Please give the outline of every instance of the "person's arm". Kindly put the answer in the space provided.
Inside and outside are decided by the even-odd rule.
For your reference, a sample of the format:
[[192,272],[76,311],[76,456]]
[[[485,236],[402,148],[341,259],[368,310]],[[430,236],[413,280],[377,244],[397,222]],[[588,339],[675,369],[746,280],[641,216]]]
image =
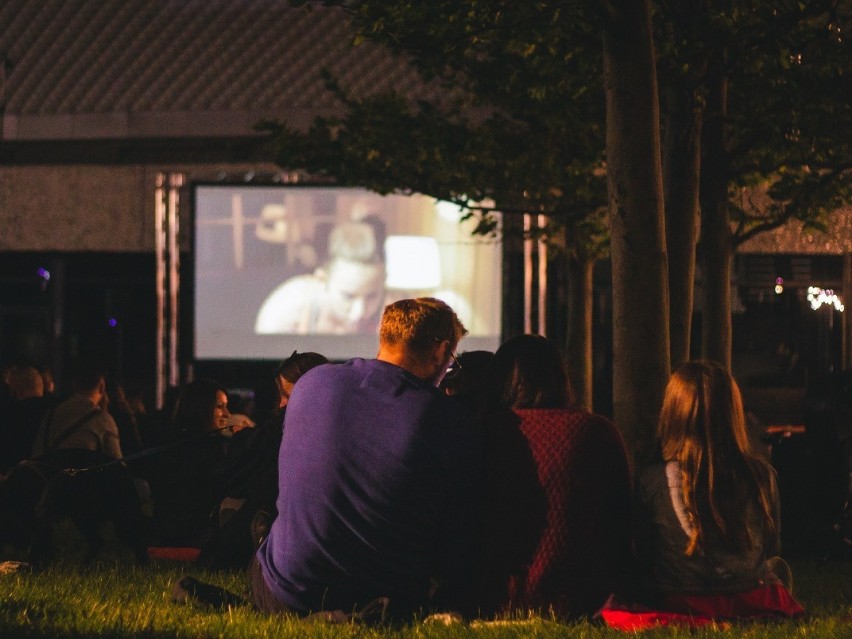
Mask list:
[[120,444],[120,439],[117,426],[113,418],[104,410],[101,414],[102,427],[101,438],[101,448],[104,453],[116,459],[121,459],[123,456]]

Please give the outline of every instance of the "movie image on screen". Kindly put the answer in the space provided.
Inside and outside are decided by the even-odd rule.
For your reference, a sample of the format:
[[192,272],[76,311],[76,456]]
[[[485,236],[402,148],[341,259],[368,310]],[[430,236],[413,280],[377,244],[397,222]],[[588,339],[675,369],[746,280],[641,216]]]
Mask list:
[[314,186],[197,185],[194,189],[195,292],[194,341],[196,359],[276,360],[285,358],[293,351],[317,351],[334,360],[375,356],[378,346],[378,326],[383,307],[392,301],[409,297],[430,296],[443,299],[455,310],[469,331],[457,350],[494,350],[499,346],[501,294],[501,253],[499,240],[471,236],[474,221],[460,223],[461,211],[451,204],[420,195],[380,195],[364,189]]

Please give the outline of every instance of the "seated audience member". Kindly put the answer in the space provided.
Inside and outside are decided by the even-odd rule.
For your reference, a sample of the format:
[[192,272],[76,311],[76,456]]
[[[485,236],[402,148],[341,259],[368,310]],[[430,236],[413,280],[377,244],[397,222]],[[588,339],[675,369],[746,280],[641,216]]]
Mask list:
[[123,385],[116,377],[109,376],[106,381],[106,385],[108,401],[107,409],[117,424],[122,451],[125,455],[129,455],[140,452],[143,447],[138,428],[137,418],[126,397]]
[[382,317],[377,358],[314,368],[299,379],[287,404],[279,462],[278,514],[250,569],[253,602],[260,611],[304,614],[324,612],[350,613],[377,601],[388,602],[387,614],[400,618],[437,604],[433,597],[448,596],[470,573],[472,516],[476,500],[480,450],[470,411],[436,388],[452,360],[453,352],[466,330],[450,307],[435,298],[404,299],[386,306]]
[[215,512],[224,492],[224,480],[220,472],[225,457],[228,440],[221,434],[228,426],[228,399],[226,389],[213,380],[199,379],[185,385],[178,396],[172,421],[173,445],[159,452],[151,458],[152,466],[145,472],[152,490],[155,525],[154,541],[155,545],[201,547],[215,524]]
[[461,352],[451,364],[445,376],[441,382],[440,387],[446,394],[456,397],[466,402],[475,411],[479,411],[485,384],[485,372],[493,356],[493,352],[482,350]]
[[779,577],[790,578],[789,567],[777,556],[780,551],[779,499],[776,474],[771,466],[751,451],[740,392],[732,376],[719,365],[708,362],[689,362],[680,367],[671,377],[666,388],[657,430],[662,460],[643,469],[638,477],[636,507],[636,545],[642,577],[641,590],[652,614],[642,608],[609,606],[601,614],[610,625],[627,629],[641,628],[661,618],[663,622],[699,625],[717,618],[796,616],[803,612]]
[[5,437],[0,448],[0,474],[4,473],[16,464],[30,457],[40,425],[48,411],[54,404],[53,400],[44,395],[42,378],[37,369],[30,366],[16,366],[9,370],[9,384],[11,399],[0,417],[4,427]]
[[278,453],[282,436],[283,420],[285,410],[296,381],[310,369],[329,362],[323,355],[313,352],[294,352],[277,369],[274,381],[277,393],[274,409],[268,418],[259,420],[257,427],[241,430],[231,439],[221,474],[225,483],[225,497],[219,505],[219,525],[203,548],[198,560],[199,565],[220,569],[246,566],[257,549],[255,544],[266,535],[276,514],[275,503],[278,492]]
[[471,598],[483,615],[537,611],[566,619],[594,614],[614,591],[620,589],[628,572],[630,556],[630,469],[621,433],[606,419],[574,406],[565,365],[555,345],[544,336],[523,335],[507,340],[495,353],[488,370],[482,423],[484,442],[485,496],[479,576]]
[[67,448],[74,448],[100,452],[116,459],[122,458],[122,453],[117,425],[106,409],[107,402],[105,369],[97,363],[82,362],[78,366],[73,378],[73,395],[49,410],[42,423],[33,445],[33,457],[37,457],[49,451]]

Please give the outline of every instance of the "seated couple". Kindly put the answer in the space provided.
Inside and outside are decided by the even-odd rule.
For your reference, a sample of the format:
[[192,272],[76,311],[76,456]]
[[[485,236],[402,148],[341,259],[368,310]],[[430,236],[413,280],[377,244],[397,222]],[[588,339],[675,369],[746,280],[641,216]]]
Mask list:
[[[365,609],[369,618],[406,619],[436,611],[458,611],[473,617],[532,610],[568,619],[595,614],[613,592],[626,591],[632,573],[630,468],[621,435],[606,419],[572,407],[564,364],[553,344],[540,336],[521,336],[508,341],[495,353],[486,373],[484,409],[477,418],[464,400],[442,393],[437,387],[454,358],[454,351],[466,331],[449,306],[431,297],[396,301],[383,310],[378,358],[316,367],[297,381],[288,405],[279,458],[278,515],[251,564],[249,598],[258,610],[347,619]],[[203,598],[206,590],[189,577],[177,583],[176,593]]]

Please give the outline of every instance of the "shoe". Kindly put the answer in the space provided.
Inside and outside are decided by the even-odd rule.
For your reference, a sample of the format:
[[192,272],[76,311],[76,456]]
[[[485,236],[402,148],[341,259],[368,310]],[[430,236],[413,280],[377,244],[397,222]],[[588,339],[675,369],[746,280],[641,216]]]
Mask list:
[[241,597],[223,588],[201,582],[191,576],[184,576],[173,585],[171,593],[171,600],[176,603],[190,603],[201,607],[214,608],[223,608],[247,605],[247,601]]
[[256,552],[269,533],[272,522],[272,518],[268,512],[264,510],[258,510],[253,517],[250,526],[250,530],[254,551]]

